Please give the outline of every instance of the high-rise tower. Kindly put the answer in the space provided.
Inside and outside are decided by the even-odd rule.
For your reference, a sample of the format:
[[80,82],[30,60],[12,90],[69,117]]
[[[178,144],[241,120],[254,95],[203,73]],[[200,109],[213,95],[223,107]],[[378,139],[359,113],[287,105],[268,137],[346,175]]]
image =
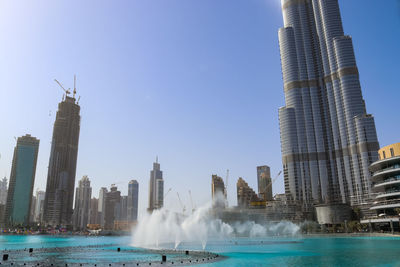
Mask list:
[[270,173],[270,167],[266,165],[263,166],[258,166],[257,169],[257,173],[258,191],[259,197],[265,201],[273,201],[272,184]]
[[131,180],[128,185],[128,189],[127,218],[128,221],[131,222],[137,221],[138,213],[138,201],[139,185],[137,181],[135,180]]
[[150,173],[149,194],[149,206],[148,211],[152,211],[155,209],[159,209],[163,207],[164,187],[164,183],[162,171],[160,169],[160,165],[158,162],[158,158],[157,158],[155,163],[153,163],[153,171],[152,169]]
[[88,176],[83,176],[79,183],[78,187],[76,189],[75,204],[73,222],[74,229],[78,229],[81,230],[86,229],[87,224],[89,223],[90,209],[90,202],[91,198],[92,190]]
[[17,139],[17,144],[14,150],[14,153],[10,178],[9,191],[8,189],[7,201],[4,218],[5,225],[27,225],[31,222],[29,221],[31,212],[33,189],[35,180],[35,176],[39,144],[39,140],[28,134]]
[[111,230],[114,228],[114,223],[117,218],[116,217],[116,210],[121,200],[121,194],[118,190],[114,183],[112,184],[109,191],[105,194],[105,203],[104,208],[105,206],[104,213],[104,229]]
[[367,113],[361,90],[358,70],[354,54],[351,36],[344,35],[339,7],[338,0],[306,0],[302,1],[282,0],[284,27],[279,30],[279,39],[286,106],[279,109],[282,157],[284,173],[285,189],[288,198],[306,204],[341,202],[356,205],[370,197],[370,174],[367,166],[378,159],[379,146],[373,116]]
[[1,180],[0,181],[0,205],[5,205],[7,200],[8,185],[8,181],[6,177],[5,177]]
[[45,196],[45,192],[38,189],[37,188],[36,195],[36,202],[34,214],[34,222],[39,222],[39,224],[42,220],[43,214],[43,209]]
[[59,103],[53,130],[53,134],[48,171],[44,208],[44,222],[53,226],[60,225],[71,225],[72,221],[74,191],[77,160],[80,125],[80,107],[74,97],[68,97],[68,90],[65,98]]
[[105,223],[105,206],[106,196],[108,191],[107,188],[103,187],[102,187],[99,192],[98,209],[98,218],[99,224],[103,227]]

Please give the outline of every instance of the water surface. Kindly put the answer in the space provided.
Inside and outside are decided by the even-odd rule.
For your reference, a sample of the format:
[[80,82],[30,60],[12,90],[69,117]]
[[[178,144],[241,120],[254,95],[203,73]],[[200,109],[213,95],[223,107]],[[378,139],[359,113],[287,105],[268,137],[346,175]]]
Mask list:
[[[400,237],[331,237],[327,236],[306,238],[302,237],[288,238],[244,238],[208,241],[206,251],[214,252],[229,257],[225,260],[200,266],[313,266],[350,266],[354,267],[367,266],[400,266]],[[159,261],[161,253],[131,246],[132,237],[92,237],[70,236],[24,236],[2,235],[0,239],[0,250],[10,250],[9,255],[18,250],[20,255],[13,259],[21,262],[38,261],[64,263],[86,263],[90,264],[105,263]],[[183,243],[179,245],[178,249],[202,250],[202,244],[198,243]],[[34,255],[30,256],[24,249],[34,248]],[[162,244],[166,248],[173,248],[175,244]],[[169,254],[168,259],[174,259],[177,255]],[[122,253],[116,252],[118,246],[122,248]],[[62,248],[58,251],[50,250],[52,248]],[[42,252],[38,251],[43,248]]]

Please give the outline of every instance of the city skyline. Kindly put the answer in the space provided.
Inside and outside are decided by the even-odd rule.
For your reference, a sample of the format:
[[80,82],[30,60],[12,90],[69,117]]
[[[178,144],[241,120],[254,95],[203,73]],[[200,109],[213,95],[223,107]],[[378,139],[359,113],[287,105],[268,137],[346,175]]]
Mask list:
[[[244,111],[240,109],[236,112],[232,109],[228,108],[227,114],[219,114],[216,120],[211,120],[211,124],[200,124],[209,127],[216,126],[217,131],[215,135],[211,135],[206,131],[205,138],[200,140],[208,139],[211,143],[204,150],[200,150],[200,155],[188,153],[193,149],[185,149],[181,148],[193,140],[176,140],[186,135],[177,135],[176,139],[173,139],[172,145],[177,145],[179,153],[175,154],[168,152],[170,146],[166,144],[169,138],[157,138],[151,134],[149,139],[145,139],[144,136],[136,133],[135,137],[150,147],[147,149],[141,145],[135,148],[136,143],[127,146],[132,151],[138,151],[139,158],[144,153],[144,160],[137,160],[137,156],[126,154],[119,154],[120,151],[114,148],[127,143],[121,143],[114,139],[124,139],[125,135],[111,131],[107,133],[100,133],[99,138],[108,138],[110,144],[106,144],[106,151],[111,152],[110,155],[106,155],[104,159],[99,156],[93,155],[94,148],[101,140],[96,140],[91,143],[90,139],[97,134],[96,127],[92,124],[102,124],[103,121],[93,115],[97,110],[89,103],[98,101],[102,103],[108,103],[96,95],[95,88],[90,89],[93,76],[87,75],[83,69],[74,70],[74,65],[60,71],[42,75],[43,79],[39,80],[35,79],[27,79],[33,81],[34,86],[42,89],[46,95],[48,92],[50,96],[44,98],[45,102],[40,102],[43,106],[33,110],[27,115],[25,114],[26,119],[23,119],[13,107],[2,101],[1,110],[6,115],[8,111],[16,115],[16,120],[20,125],[16,125],[16,122],[11,122],[6,119],[5,128],[2,134],[2,139],[9,141],[2,141],[1,146],[0,173],[2,177],[5,171],[9,180],[9,167],[11,163],[10,156],[13,145],[13,136],[18,136],[30,133],[42,140],[41,147],[39,154],[38,171],[36,178],[37,182],[35,188],[45,189],[45,181],[43,187],[43,182],[46,178],[44,174],[47,170],[49,154],[49,136],[54,118],[56,104],[61,97],[61,91],[53,84],[52,79],[57,78],[59,74],[63,79],[60,78],[64,84],[71,84],[70,80],[75,71],[78,75],[78,86],[87,92],[82,97],[82,102],[85,110],[82,114],[83,120],[87,125],[83,124],[85,145],[84,151],[78,157],[78,177],[82,177],[85,173],[92,177],[94,185],[93,189],[96,197],[99,188],[103,186],[109,186],[110,182],[106,179],[114,179],[118,181],[122,178],[127,182],[132,179],[136,179],[144,186],[141,190],[140,203],[140,210],[147,206],[146,198],[148,190],[147,186],[148,172],[149,167],[155,154],[159,154],[162,160],[164,168],[166,180],[165,188],[168,188],[175,184],[178,184],[179,180],[188,179],[194,184],[183,187],[177,187],[177,191],[184,195],[188,189],[192,189],[193,194],[195,200],[199,205],[205,199],[200,194],[196,193],[193,189],[197,188],[201,188],[201,192],[209,192],[209,178],[212,172],[223,176],[227,168],[231,170],[232,181],[236,181],[237,177],[241,176],[247,181],[252,188],[256,188],[256,179],[255,166],[266,163],[271,166],[271,173],[273,177],[280,169],[279,127],[277,123],[277,103],[284,103],[281,91],[282,85],[281,76],[279,75],[273,80],[277,83],[270,87],[265,82],[260,88],[257,84],[258,92],[255,88],[255,97],[266,96],[270,96],[271,92],[274,100],[270,104],[276,102],[275,105],[271,105],[265,113],[260,113],[253,119],[257,121],[257,125],[269,123],[268,128],[272,130],[275,134],[262,137],[261,134],[255,124],[246,124],[242,119],[239,111]],[[395,98],[397,93],[393,89],[396,87],[389,82],[396,76],[385,73],[390,77],[383,76],[379,69],[379,61],[375,68],[370,65],[369,56],[367,52],[372,50],[372,45],[361,41],[364,36],[360,32],[366,34],[366,30],[354,30],[356,17],[350,20],[349,15],[354,12],[350,12],[354,4],[340,1],[341,7],[343,9],[342,16],[344,20],[346,32],[359,37],[354,39],[354,42],[358,64],[360,69],[362,86],[368,106],[368,111],[376,116],[378,136],[382,146],[396,142],[395,135],[388,130],[392,125],[384,120],[395,121],[395,117],[390,114],[391,105],[387,102],[387,107],[385,111],[380,110],[378,104],[378,100],[373,99],[375,95],[370,92],[379,89],[381,92],[388,93]],[[281,26],[282,22],[281,15],[278,8],[267,6],[276,11],[273,28],[275,28],[273,35],[269,36],[269,33],[265,32],[263,34],[267,35],[269,39],[272,39],[271,54],[276,54],[273,58],[274,65],[272,66],[274,74],[279,74],[280,67],[279,62],[279,49],[277,44],[276,29]],[[233,136],[229,134],[236,129],[230,119],[231,115],[230,112],[236,116],[238,122],[243,123],[244,127],[248,127],[248,130],[244,130]],[[124,164],[128,161],[131,166],[136,161],[138,166],[127,169],[119,170],[120,164],[113,161],[108,166],[105,162],[110,158],[117,158],[122,160]],[[32,97],[33,92],[18,91],[17,89],[15,94],[12,90],[7,92],[11,97],[11,102],[17,96],[29,99],[37,99]],[[216,99],[211,103],[222,105],[231,105],[241,103],[235,98],[230,98],[224,103],[224,97],[217,95]],[[211,152],[217,154],[222,149],[222,160],[220,159],[214,163],[200,159],[200,156],[207,156]],[[283,179],[279,178],[274,185],[274,193],[283,192]],[[228,194],[231,203],[235,203],[235,189],[231,181]],[[140,124],[141,120],[134,120],[134,124],[146,132],[151,128],[146,123]],[[117,100],[125,95],[118,90],[116,96],[109,98],[110,103],[117,105]],[[374,57],[381,57],[388,60],[394,60],[394,58],[389,58],[384,51],[378,51]],[[202,170],[199,174],[194,174],[190,171],[199,162]],[[178,117],[178,120],[174,121],[176,127],[183,123],[189,122],[186,118]],[[95,168],[102,164],[110,168],[103,174]],[[31,122],[35,122],[39,117],[43,117],[44,121],[37,126],[32,126]],[[188,108],[190,106],[184,105],[184,108],[189,111],[195,111],[194,118],[199,118],[199,113],[195,110]],[[165,119],[167,115],[173,118],[177,111],[173,110],[174,112],[161,116],[160,120]],[[170,137],[178,133],[169,129],[166,136]],[[268,155],[261,151],[268,146],[272,147]],[[243,146],[251,145],[251,149],[246,149],[234,143],[243,143]],[[23,88],[19,82],[13,81],[16,85],[10,88]],[[253,137],[260,147],[259,149],[248,137]],[[179,166],[185,166],[188,165],[181,175]],[[239,89],[244,91],[249,89],[247,84]],[[186,96],[189,102],[193,103],[193,96]],[[117,124],[119,130],[123,131],[126,127]],[[120,115],[124,114],[123,110],[116,109],[120,113],[111,113]],[[243,162],[239,162],[244,155],[249,157]],[[213,96],[210,91],[208,96],[200,96],[206,99]],[[256,75],[266,75],[265,66],[262,69],[264,74],[258,73]],[[157,95],[157,90],[151,91],[149,93],[150,99],[152,93]],[[370,80],[369,76],[374,76],[371,74],[375,74],[374,82]],[[394,20],[390,27],[396,27],[396,20]],[[6,89],[1,88],[2,95],[5,95]],[[103,122],[110,122],[106,115]],[[389,37],[382,37],[382,42],[384,42]],[[216,149],[210,149],[211,145],[216,145]],[[395,18],[392,12],[388,18]],[[266,91],[266,93],[261,93],[261,87]],[[169,124],[161,124],[165,129]],[[225,141],[221,138],[228,136],[227,141]],[[188,130],[185,128],[183,134],[187,134]],[[172,101],[171,104],[178,104],[181,102],[176,102]],[[391,91],[383,91],[388,88],[392,88]],[[175,95],[181,91],[172,91]],[[153,98],[159,99],[161,96],[153,96]],[[210,119],[210,116],[206,116],[202,119]],[[125,87],[119,83],[121,90]],[[248,98],[249,103],[255,99]],[[376,14],[370,11],[365,14]],[[124,186],[124,191],[127,191],[127,185]],[[254,110],[259,111],[259,107],[255,107]],[[197,148],[190,144],[189,148]],[[110,91],[111,95],[113,88],[109,87]],[[116,124],[111,122],[111,128]],[[373,4],[369,1],[370,9]],[[262,15],[266,16],[264,9]],[[370,29],[367,33],[375,31]],[[361,9],[360,12],[369,10]],[[112,80],[113,75],[110,75],[110,80]],[[159,146],[161,151],[156,151]],[[231,39],[235,35],[229,35]],[[223,91],[217,93],[223,95]],[[239,94],[234,96],[237,97],[242,96]],[[121,155],[122,157],[117,157],[114,155]],[[195,181],[200,179],[201,183]],[[266,132],[260,131],[263,135]],[[88,90],[93,90],[90,94]],[[273,116],[268,114],[273,112]],[[38,129],[43,127],[43,131]],[[199,134],[194,137],[199,138]],[[209,199],[209,194],[205,197]],[[365,48],[360,47],[364,44]],[[399,56],[395,53],[394,57]],[[131,142],[132,138],[127,139]],[[131,118],[128,115],[126,119]],[[230,145],[235,147],[229,148]],[[251,12],[255,12],[252,8]],[[129,103],[121,101],[125,104]],[[162,115],[157,111],[158,115]],[[127,130],[131,130],[128,126]],[[177,199],[173,202],[177,203]],[[387,70],[389,72],[394,70]],[[175,85],[173,82],[171,86]],[[105,90],[107,86],[102,89]],[[266,44],[263,38],[264,44]]]

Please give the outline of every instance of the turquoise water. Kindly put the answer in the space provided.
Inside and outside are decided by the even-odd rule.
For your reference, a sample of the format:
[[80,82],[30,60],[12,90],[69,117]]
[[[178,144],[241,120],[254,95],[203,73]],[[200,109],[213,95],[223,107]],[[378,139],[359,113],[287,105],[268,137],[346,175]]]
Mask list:
[[[220,254],[229,257],[222,261],[206,264],[200,266],[337,266],[400,266],[400,237],[315,237],[313,238],[279,238],[247,239],[243,238],[224,241],[209,241],[205,250]],[[13,251],[19,250],[20,255],[11,259],[16,262],[43,261],[77,263],[134,262],[159,261],[160,253],[130,246],[131,237],[82,237],[76,236],[68,237],[46,236],[0,236],[0,250],[11,250],[9,255],[13,255]],[[196,250],[201,249],[200,244],[181,244],[178,249],[191,249]],[[35,259],[22,250],[27,248],[34,248]],[[40,248],[60,248],[61,251],[46,251],[39,253]],[[124,253],[116,253],[116,247],[121,247]],[[173,259],[177,255],[168,255],[169,260]]]
[[[249,244],[247,240],[236,240],[237,244],[226,246],[217,246],[211,245],[206,249],[228,256],[227,260],[211,264],[206,264],[201,266],[350,266],[354,267],[369,266],[400,266],[400,238],[390,237],[335,237],[331,238],[322,237],[318,238],[303,238],[291,240],[285,239],[271,239],[269,243],[265,241],[261,244],[257,245],[255,240]],[[280,243],[279,241],[298,241],[296,242]]]

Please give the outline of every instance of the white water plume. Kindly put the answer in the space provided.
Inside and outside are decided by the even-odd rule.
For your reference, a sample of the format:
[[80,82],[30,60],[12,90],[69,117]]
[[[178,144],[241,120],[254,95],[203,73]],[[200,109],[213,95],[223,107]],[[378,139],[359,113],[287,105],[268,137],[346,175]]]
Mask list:
[[222,220],[213,218],[212,213],[212,205],[210,203],[199,208],[190,215],[184,215],[169,211],[164,208],[158,210],[154,210],[152,214],[145,214],[139,222],[133,233],[133,245],[138,247],[153,248],[163,247],[163,244],[174,244],[175,250],[181,242],[189,242],[200,243],[205,250],[208,239],[221,240],[230,239],[236,237],[262,237],[286,235],[294,235],[298,233],[300,227],[290,222],[282,222],[275,224],[271,224],[263,225],[250,221],[242,223],[238,222],[232,224],[224,223]]

